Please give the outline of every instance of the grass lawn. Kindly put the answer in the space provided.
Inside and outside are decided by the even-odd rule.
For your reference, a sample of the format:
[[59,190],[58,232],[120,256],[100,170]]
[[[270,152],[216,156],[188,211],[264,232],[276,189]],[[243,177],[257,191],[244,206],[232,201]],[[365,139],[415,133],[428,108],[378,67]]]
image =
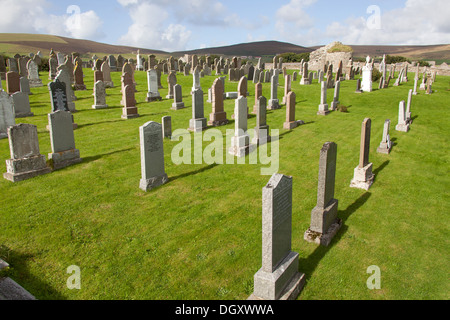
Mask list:
[[[170,180],[168,184],[146,194],[138,188],[141,175],[139,140],[139,127],[149,121],[161,122],[162,116],[171,115],[173,129],[188,128],[192,112],[190,91],[193,80],[178,73],[178,83],[182,85],[186,109],[171,111],[172,100],[146,103],[147,79],[145,72],[136,72],[139,119],[121,120],[120,72],[111,74],[116,87],[107,91],[108,109],[92,110],[93,70],[84,69],[87,91],[77,91],[75,121],[79,127],[75,132],[76,145],[84,162],[53,173],[15,184],[0,178],[0,257],[12,266],[7,274],[39,299],[246,299],[253,291],[253,276],[261,266],[261,205],[262,189],[271,177],[259,174],[263,164],[226,165],[175,165],[171,159],[171,151],[179,142],[164,139],[165,168]],[[449,85],[450,77],[438,76],[430,96],[421,91],[413,97],[411,130],[407,133],[396,132],[399,102],[406,99],[414,81],[412,72],[407,84],[355,95],[356,81],[342,81],[340,98],[341,105],[347,106],[349,113],[333,112],[326,117],[316,115],[320,101],[320,87],[316,80],[310,86],[299,86],[300,78],[291,85],[297,96],[296,118],[307,123],[291,131],[283,130],[286,108],[267,112],[269,129],[280,129],[280,173],[293,176],[293,209],[292,250],[300,254],[299,271],[305,273],[307,282],[298,299],[449,299],[449,194],[450,190],[448,145],[449,135],[448,117],[450,96]],[[322,144],[333,140],[338,146],[335,198],[339,200],[338,215],[345,223],[328,248],[303,241],[303,233],[309,227],[311,211],[316,204],[319,155]],[[369,192],[348,187],[359,159],[361,123],[367,116],[372,119],[370,157],[376,178]],[[47,114],[51,109],[48,88],[32,88],[31,107],[34,117],[16,119],[16,123],[31,123],[38,126],[41,155],[51,153]],[[385,119],[391,119],[390,135],[394,145],[390,155],[375,153],[381,139]],[[81,290],[69,290],[66,285],[69,275],[66,271],[71,264],[81,268]],[[366,285],[369,275],[366,271],[371,264],[381,268],[381,290],[369,290]],[[201,82],[205,97],[205,118],[211,113],[211,104],[206,102],[208,90],[216,76],[206,76]],[[0,141],[0,161],[6,173],[5,160],[10,158],[8,140]],[[248,109],[253,110],[255,86],[249,81]],[[234,112],[234,100],[225,100],[225,108],[229,120]],[[160,93],[164,99],[167,94],[167,75],[163,75]],[[226,91],[237,91],[237,82],[226,81]],[[270,83],[263,83],[263,95],[270,100]],[[247,127],[254,128],[257,117],[251,114]],[[280,76],[279,99],[283,97],[284,80]],[[234,129],[234,120],[219,130]],[[41,78],[46,85],[49,73],[41,73]],[[334,90],[328,90],[328,103],[332,98]]]

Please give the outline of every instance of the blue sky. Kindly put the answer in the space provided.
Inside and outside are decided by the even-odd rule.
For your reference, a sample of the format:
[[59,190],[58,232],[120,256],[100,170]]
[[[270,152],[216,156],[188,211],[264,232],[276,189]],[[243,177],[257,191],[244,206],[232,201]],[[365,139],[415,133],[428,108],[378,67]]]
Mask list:
[[9,13],[0,18],[0,32],[15,32],[52,34],[113,44],[122,44],[145,48],[171,51],[228,45],[240,43],[267,40],[277,40],[304,46],[322,45],[337,41],[352,45],[408,45],[450,44],[450,0],[363,0],[359,1],[295,0],[274,1],[260,0],[118,0],[107,1],[41,0],[0,0],[1,11]]

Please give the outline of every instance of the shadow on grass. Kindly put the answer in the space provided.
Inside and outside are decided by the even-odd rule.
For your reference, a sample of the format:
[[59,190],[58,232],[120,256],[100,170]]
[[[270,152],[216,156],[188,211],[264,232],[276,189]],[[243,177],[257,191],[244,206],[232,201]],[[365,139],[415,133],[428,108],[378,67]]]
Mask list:
[[373,174],[375,175],[374,179],[374,183],[376,181],[378,173],[382,171],[390,162],[390,160],[387,160],[381,164],[377,169],[373,170]]
[[75,164],[75,166],[84,164],[92,162],[97,160],[103,157],[108,156],[115,154],[132,150],[136,149],[134,148],[128,148],[126,149],[118,150],[107,153],[89,157],[82,157],[82,162]]
[[201,173],[214,168],[215,167],[219,165],[215,163],[210,165],[209,165],[200,169],[190,172],[186,173],[173,177],[169,177],[169,183],[181,178],[187,177],[193,175]]
[[7,247],[2,245],[0,248],[0,258],[1,258],[10,265],[10,269],[3,275],[10,278],[25,289],[37,299],[56,300],[67,300],[67,298],[53,288],[50,284],[43,281],[39,278],[31,274],[28,264],[29,261],[34,261],[36,255],[30,254],[23,254],[12,250]]
[[93,126],[94,125],[98,125],[106,123],[111,123],[120,122],[124,121],[122,119],[118,119],[118,120],[107,121],[103,121],[94,123],[83,124],[79,125],[78,126],[79,129],[85,127]]
[[306,258],[299,258],[299,272],[304,273],[307,281],[306,280],[305,288],[308,284],[308,281],[312,276],[320,261],[327,253],[330,250],[340,241],[348,230],[348,226],[345,225],[345,221],[355,212],[367,202],[371,195],[372,194],[368,192],[366,192],[358,198],[355,202],[350,205],[344,210],[338,210],[338,216],[342,221],[342,226],[341,228],[332,240],[329,246],[327,247],[320,245]]

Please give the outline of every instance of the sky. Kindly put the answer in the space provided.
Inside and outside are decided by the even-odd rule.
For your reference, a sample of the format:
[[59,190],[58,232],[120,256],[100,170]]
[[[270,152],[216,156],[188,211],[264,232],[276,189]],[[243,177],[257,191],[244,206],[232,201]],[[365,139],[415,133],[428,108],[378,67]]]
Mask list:
[[79,0],[0,0],[0,7],[3,13],[0,19],[0,33],[25,33],[48,34],[95,41],[116,45],[126,45],[143,48],[161,50],[170,52],[222,46],[258,41],[273,40],[304,46],[325,45],[334,41],[340,41],[348,45],[417,45],[450,44],[450,0],[362,0],[358,1],[340,0],[336,1],[322,0],[125,0]]

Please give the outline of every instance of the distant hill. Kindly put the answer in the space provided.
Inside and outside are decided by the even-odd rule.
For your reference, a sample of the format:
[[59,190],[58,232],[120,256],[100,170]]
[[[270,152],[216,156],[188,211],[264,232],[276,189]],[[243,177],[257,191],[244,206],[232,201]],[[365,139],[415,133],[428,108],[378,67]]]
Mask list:
[[100,53],[107,54],[130,54],[140,49],[141,54],[147,55],[151,54],[160,55],[168,55],[168,53],[164,51],[124,46],[111,45],[88,40],[73,39],[59,36],[35,34],[22,34],[0,33],[0,51],[11,56],[17,53],[23,54],[34,53],[41,51],[47,57],[52,48],[55,52],[62,52],[68,54],[74,52],[78,52],[83,55],[86,54]]
[[227,46],[208,48],[186,51],[173,52],[173,55],[194,54],[199,54],[203,55],[206,54],[210,54],[230,56],[253,56],[274,55],[289,52],[299,53],[312,52],[312,49],[296,45],[289,43],[274,41],[263,41],[259,42],[245,43]]

